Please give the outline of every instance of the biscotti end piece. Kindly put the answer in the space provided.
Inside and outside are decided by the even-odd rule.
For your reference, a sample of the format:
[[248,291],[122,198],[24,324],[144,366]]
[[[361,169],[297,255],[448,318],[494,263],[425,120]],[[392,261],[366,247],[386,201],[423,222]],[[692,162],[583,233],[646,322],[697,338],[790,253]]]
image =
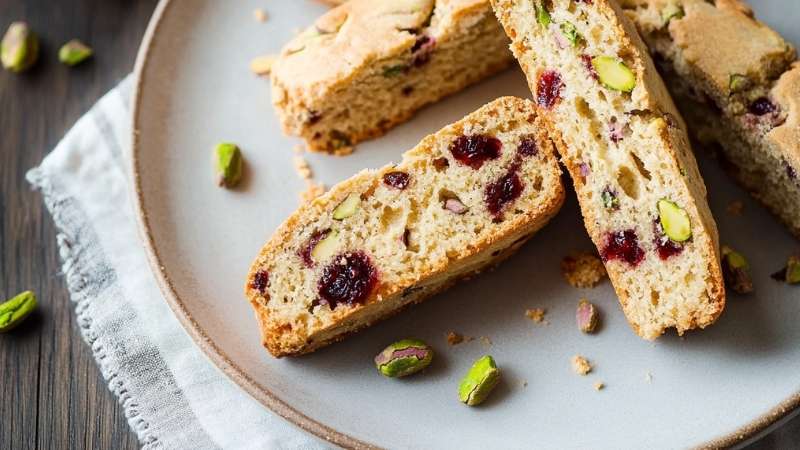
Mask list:
[[604,0],[535,0],[491,0],[496,13],[512,42],[512,49],[526,74],[542,118],[548,125],[562,159],[572,176],[588,232],[600,252],[629,323],[642,338],[654,339],[673,326],[679,333],[712,324],[724,308],[725,297],[719,260],[717,230],[706,201],[706,191],[689,144],[684,126],[638,34],[615,2]]
[[418,146],[403,155],[402,163],[359,173],[295,212],[276,232],[255,261],[248,276],[246,294],[256,312],[266,348],[276,357],[307,353],[369,325],[427,297],[511,255],[557,212],[565,198],[558,164],[545,128],[530,101],[505,96],[487,105],[458,122],[424,139]]
[[285,133],[302,137],[312,151],[337,153],[364,140],[379,136],[408,119],[420,108],[458,91],[507,67],[513,59],[507,49],[508,41],[494,17],[487,0],[351,0],[328,12],[288,44],[273,67],[271,79],[273,102]]
[[659,68],[682,111],[691,124],[691,129],[700,142],[712,145],[724,169],[786,224],[795,235],[800,237],[800,184],[797,174],[800,169],[800,81],[800,66],[794,62],[797,54],[792,46],[754,17],[749,7],[738,0],[720,0],[712,4],[703,0],[624,0],[623,5],[627,14],[636,24],[651,50],[658,56]]

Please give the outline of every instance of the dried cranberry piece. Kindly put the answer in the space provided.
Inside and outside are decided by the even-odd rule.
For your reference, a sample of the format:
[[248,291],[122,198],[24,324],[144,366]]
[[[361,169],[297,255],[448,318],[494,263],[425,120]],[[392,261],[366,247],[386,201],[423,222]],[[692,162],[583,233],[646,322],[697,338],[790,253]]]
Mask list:
[[624,139],[625,131],[625,125],[619,122],[614,121],[609,123],[609,138],[613,143],[617,144]]
[[638,238],[634,230],[631,229],[627,230],[607,233],[601,255],[602,261],[619,260],[623,261],[634,267],[635,267],[643,261],[645,256],[645,251],[638,245]]
[[527,136],[523,138],[518,146],[518,153],[524,156],[536,156],[538,153],[538,147],[535,138],[532,136]]
[[269,273],[265,270],[260,270],[255,273],[250,286],[258,291],[263,295],[266,293],[266,289],[269,283]]
[[313,110],[309,110],[308,113],[306,122],[310,125],[314,125],[322,119],[322,115],[320,112]]
[[583,66],[589,73],[592,78],[596,80],[600,80],[592,62],[592,57],[586,54],[582,54],[580,57]]
[[489,159],[496,159],[500,156],[502,147],[501,141],[493,137],[485,135],[476,135],[464,136],[462,135],[452,142],[449,148],[455,159],[461,163],[477,170]]
[[408,186],[410,179],[409,174],[399,171],[395,171],[386,173],[383,177],[383,182],[388,186],[392,187],[396,189],[403,190]]
[[336,256],[330,264],[324,268],[323,273],[318,282],[318,293],[321,299],[327,302],[332,310],[342,303],[349,305],[364,303],[376,286],[378,277],[377,271],[370,259],[364,252],[357,251],[346,253]]
[[411,52],[413,56],[412,63],[416,68],[424,65],[429,62],[431,54],[436,46],[436,40],[429,36],[423,35],[420,36],[412,47]]
[[798,178],[798,174],[796,170],[785,160],[783,162],[786,168],[786,171],[789,178],[793,180]]
[[757,116],[762,116],[777,111],[777,106],[765,97],[760,97],[751,103],[748,109],[753,114]]
[[496,181],[488,185],[485,192],[485,199],[487,207],[491,214],[498,218],[505,206],[517,199],[521,194],[523,190],[523,185],[516,171],[516,168],[512,168],[508,173]]
[[298,255],[302,260],[305,266],[309,268],[313,267],[315,263],[312,258],[312,253],[317,244],[329,234],[331,230],[327,229],[322,231],[315,231],[308,240],[302,248],[298,251]]
[[410,96],[413,92],[414,89],[413,86],[404,86],[401,91],[402,95],[406,97]]
[[547,70],[540,75],[537,85],[537,101],[540,106],[550,109],[561,99],[561,90],[565,87],[561,77],[558,72],[551,70]]
[[654,235],[655,233],[654,243],[657,248],[657,252],[661,260],[666,260],[671,257],[680,254],[684,249],[683,245],[672,240],[664,233],[663,228],[659,220],[657,218],[654,222]]

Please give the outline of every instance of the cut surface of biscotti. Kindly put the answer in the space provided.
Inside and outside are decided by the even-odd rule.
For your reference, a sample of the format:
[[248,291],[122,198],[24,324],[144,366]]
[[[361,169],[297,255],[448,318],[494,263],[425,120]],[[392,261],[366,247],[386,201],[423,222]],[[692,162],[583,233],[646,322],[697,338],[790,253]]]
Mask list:
[[589,234],[600,252],[629,323],[640,336],[652,340],[673,326],[679,332],[712,324],[724,308],[725,296],[719,262],[717,229],[707,204],[706,191],[689,144],[684,125],[634,28],[615,2],[604,0],[562,0],[542,1],[520,0],[491,0],[496,12],[512,42],[512,49],[525,72],[542,118],[549,126],[557,148],[572,177]]
[[624,0],[622,5],[629,17],[634,21],[651,50],[657,57],[658,67],[684,115],[690,123],[690,129],[702,143],[719,143],[720,160],[733,177],[782,220],[795,235],[800,237],[800,93],[800,69],[794,48],[775,32],[754,18],[752,11],[747,5],[737,0],[719,0],[714,4],[701,0]]
[[287,45],[271,69],[273,103],[285,133],[303,138],[311,150],[345,154],[356,143],[382,134],[392,127],[408,119],[420,108],[458,91],[507,67],[514,60],[507,48],[508,40],[494,17],[488,0],[352,0],[329,11]]
[[363,172],[333,187],[328,193],[297,210],[276,232],[255,261],[248,276],[246,294],[256,312],[265,347],[276,357],[310,352],[441,291],[453,283],[511,255],[558,211],[565,197],[553,146],[530,101],[505,96],[487,105],[458,122],[422,140],[418,146],[404,154],[401,163]]

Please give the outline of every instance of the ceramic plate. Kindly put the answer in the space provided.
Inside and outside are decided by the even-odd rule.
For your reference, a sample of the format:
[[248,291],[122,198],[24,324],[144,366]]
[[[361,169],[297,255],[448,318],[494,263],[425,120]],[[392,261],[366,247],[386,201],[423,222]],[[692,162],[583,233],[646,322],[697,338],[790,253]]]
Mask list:
[[[571,251],[591,249],[572,193],[561,214],[512,258],[496,270],[458,286],[390,320],[306,357],[275,360],[261,347],[257,325],[242,289],[248,266],[272,232],[298,205],[298,193],[305,188],[292,166],[292,148],[300,142],[283,136],[271,106],[268,82],[249,73],[249,61],[255,56],[278,52],[283,43],[327,8],[311,0],[163,1],[149,29],[136,67],[140,76],[135,106],[134,172],[142,233],[155,273],[177,316],[214,363],[260,402],[300,426],[339,445],[402,448],[674,448],[741,443],[787,415],[800,402],[800,292],[769,279],[800,243],[716,168],[715,162],[699,158],[723,241],[741,250],[751,260],[757,294],[745,297],[730,295],[725,313],[716,325],[681,338],[671,333],[652,343],[638,338],[627,325],[608,282],[593,290],[575,290],[560,277],[559,260]],[[398,158],[422,138],[500,95],[530,96],[520,71],[515,68],[422,111],[414,119],[380,139],[359,146],[351,157],[307,156],[316,178],[329,186],[366,167],[377,167]],[[378,376],[371,358],[389,342],[408,336],[423,338],[434,346],[438,356],[426,374],[399,381]],[[475,358],[491,353],[504,371],[503,382],[483,407],[469,408],[457,402],[457,383]],[[212,146],[223,139],[239,143],[250,167],[244,188],[235,192],[219,189],[213,180],[210,158]],[[755,1],[759,16],[800,44],[800,8],[794,0]],[[603,328],[594,336],[581,335],[574,323],[574,308],[582,296],[597,304],[603,313]],[[596,367],[586,378],[573,374],[569,359],[579,353],[593,362]],[[444,335],[450,330],[481,339],[449,348]],[[526,308],[547,308],[547,325],[537,325],[525,317]],[[727,203],[744,200],[744,215],[736,218],[725,211]],[[255,8],[264,7],[271,17],[263,25],[252,18]],[[592,389],[598,380],[606,384],[602,392]]]

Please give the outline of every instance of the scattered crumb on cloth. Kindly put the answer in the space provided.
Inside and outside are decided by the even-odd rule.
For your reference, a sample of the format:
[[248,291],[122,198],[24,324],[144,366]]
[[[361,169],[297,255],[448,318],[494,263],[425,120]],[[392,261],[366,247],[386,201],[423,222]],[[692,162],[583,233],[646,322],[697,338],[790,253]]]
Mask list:
[[293,146],[292,150],[294,154],[298,155],[302,155],[305,151],[305,149],[303,145],[298,145],[300,144]]
[[301,205],[308,203],[312,201],[325,193],[325,188],[324,184],[320,183],[316,183],[308,179],[306,185],[306,190],[300,192],[299,196]]
[[447,332],[446,338],[447,342],[450,346],[454,346],[466,341],[467,343],[473,339],[470,337],[466,337],[454,331]]
[[480,338],[481,344],[482,344],[487,347],[491,346],[493,343],[491,339],[487,336],[481,336]]
[[268,17],[267,13],[264,10],[260,8],[256,8],[253,12],[253,16],[255,20],[261,23],[263,23],[267,21]]
[[277,55],[263,55],[252,59],[250,63],[250,71],[259,76],[266,76],[270,74],[273,65],[277,59]]
[[301,156],[293,156],[293,162],[296,173],[303,179],[308,180],[312,178],[312,173],[311,168],[309,164],[305,158]]
[[535,308],[531,309],[527,309],[525,314],[527,318],[531,320],[536,323],[547,324],[549,323],[544,319],[546,313],[546,309],[540,308]]
[[605,385],[604,382],[600,381],[596,381],[593,386],[595,390],[599,391],[603,389],[604,389]]
[[584,376],[588,374],[592,370],[592,366],[588,360],[582,356],[578,355],[574,355],[571,361],[573,369],[575,373]]
[[575,252],[564,258],[561,263],[561,271],[564,278],[569,284],[577,288],[592,288],[599,284],[607,275],[605,268],[599,257],[592,253],[588,252]]
[[741,216],[743,212],[744,206],[743,202],[736,200],[738,201],[733,201],[729,203],[727,207],[727,211],[730,215],[735,216]]

